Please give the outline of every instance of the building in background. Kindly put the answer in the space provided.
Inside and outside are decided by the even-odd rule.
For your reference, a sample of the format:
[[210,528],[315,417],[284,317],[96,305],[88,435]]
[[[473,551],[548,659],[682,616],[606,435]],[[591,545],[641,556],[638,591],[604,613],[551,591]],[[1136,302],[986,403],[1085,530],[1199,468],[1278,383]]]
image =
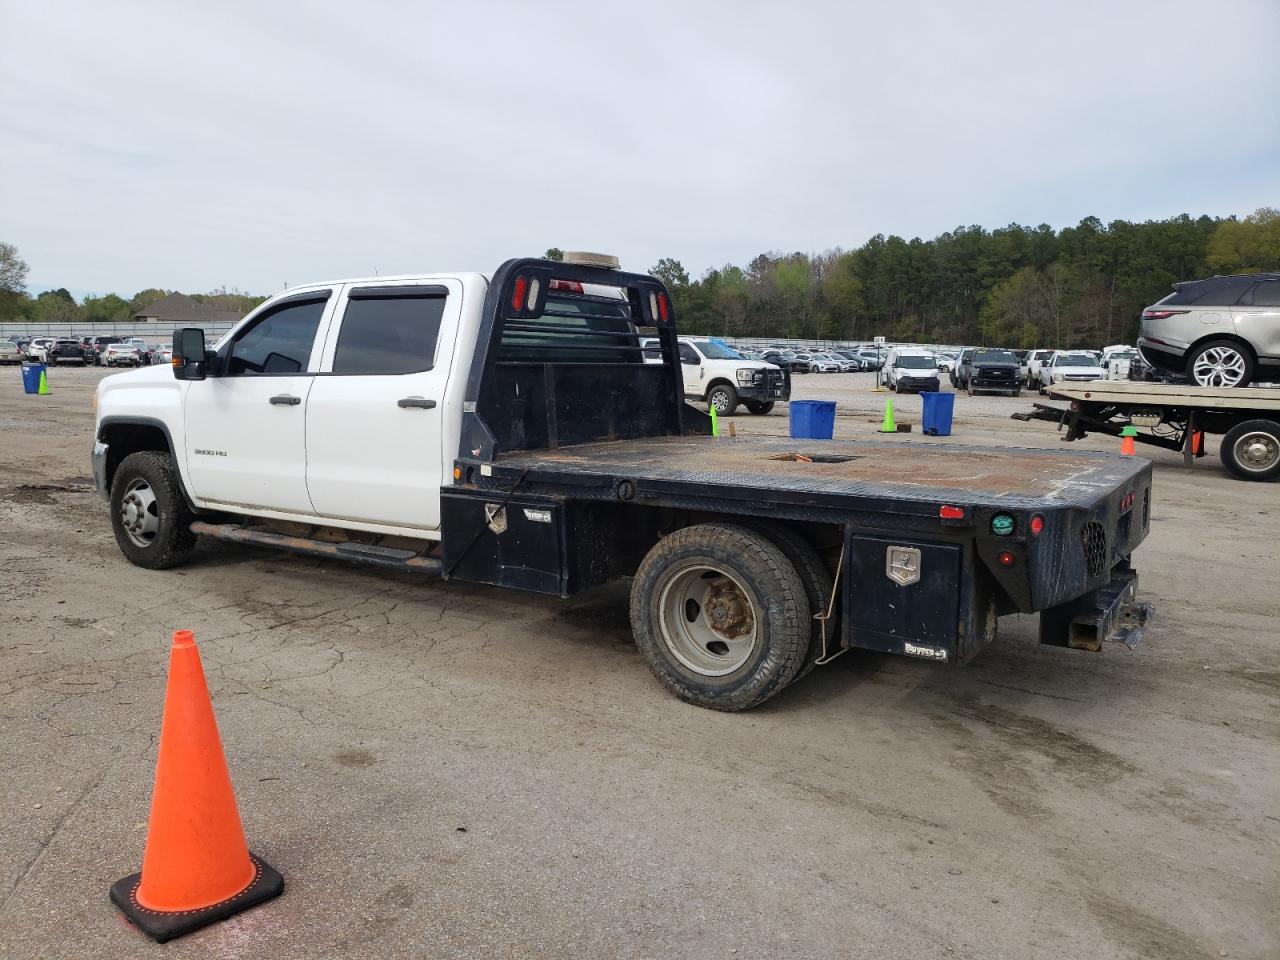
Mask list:
[[174,292],[135,313],[133,319],[138,322],[161,323],[173,328],[213,323],[235,323],[243,316],[237,311],[219,310],[183,294]]

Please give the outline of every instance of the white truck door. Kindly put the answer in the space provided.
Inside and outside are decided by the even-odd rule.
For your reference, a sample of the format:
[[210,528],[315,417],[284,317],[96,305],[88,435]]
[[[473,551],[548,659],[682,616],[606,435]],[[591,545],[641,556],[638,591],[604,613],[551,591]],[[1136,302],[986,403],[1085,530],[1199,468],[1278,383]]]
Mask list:
[[305,406],[331,306],[331,288],[292,296],[273,304],[238,331],[229,349],[222,374],[191,382],[185,398],[185,458],[192,495],[198,500],[291,513],[312,513],[305,477]]
[[323,517],[429,531],[440,528],[440,491],[456,452],[443,450],[442,416],[462,297],[460,280],[420,280],[349,286],[342,297],[325,346],[322,367],[309,397],[306,417],[307,485],[316,513]]
[[678,342],[678,348],[685,395],[692,397],[703,397],[705,373],[701,354],[690,344],[683,342]]

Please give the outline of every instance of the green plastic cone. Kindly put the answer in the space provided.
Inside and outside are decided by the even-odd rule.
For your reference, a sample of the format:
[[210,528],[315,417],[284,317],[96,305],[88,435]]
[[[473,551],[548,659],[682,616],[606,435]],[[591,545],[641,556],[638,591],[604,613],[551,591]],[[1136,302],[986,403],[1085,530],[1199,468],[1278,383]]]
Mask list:
[[886,401],[884,416],[879,432],[884,433],[897,433],[894,417],[892,397],[888,397]]
[[711,420],[711,434],[714,438],[719,436],[718,418],[716,409],[714,404],[709,404],[709,412]]
[[48,385],[45,371],[41,371],[39,381],[37,395],[47,395],[50,393]]

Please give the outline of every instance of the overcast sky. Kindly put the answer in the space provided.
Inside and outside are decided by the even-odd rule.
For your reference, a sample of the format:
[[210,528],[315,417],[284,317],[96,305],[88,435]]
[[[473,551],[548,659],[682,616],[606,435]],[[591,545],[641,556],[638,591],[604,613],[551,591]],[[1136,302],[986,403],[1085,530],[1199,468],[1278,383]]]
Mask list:
[[15,243],[30,266],[30,285],[130,293],[150,285],[199,292],[223,285],[266,294],[290,283],[345,276],[495,268],[503,259],[556,247],[614,252],[632,270],[673,255],[693,273],[763,252],[855,247],[877,232],[926,237],[962,224],[1073,224],[1083,217],[1146,219],[1187,213],[1240,214],[1280,202],[1280,2],[946,3],[942,2],[596,3],[125,3],[0,0],[0,239]]

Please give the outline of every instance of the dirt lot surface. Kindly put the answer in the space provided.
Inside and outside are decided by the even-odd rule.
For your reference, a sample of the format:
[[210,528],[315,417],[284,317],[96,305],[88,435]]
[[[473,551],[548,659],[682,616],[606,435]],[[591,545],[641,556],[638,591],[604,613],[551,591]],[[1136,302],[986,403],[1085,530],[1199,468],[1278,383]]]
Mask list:
[[[998,642],[966,669],[857,653],[841,658],[750,714],[720,715],[672,700],[649,676],[629,638],[624,587],[565,602],[514,592],[435,583],[257,550],[203,545],[189,567],[159,574],[123,561],[88,476],[97,370],[54,370],[50,397],[24,396],[15,369],[0,371],[0,796],[0,957],[478,957],[1259,958],[1280,956],[1280,712],[1280,486],[1232,481],[1212,458],[1187,471],[1176,456],[1157,451],[1152,533],[1135,560],[1159,616],[1142,647],[1091,654],[1037,646],[1033,618],[1006,618]],[[139,868],[172,629],[196,630],[251,846],[287,876],[283,898],[162,948],[144,941],[107,901],[108,885]],[[1060,446],[1052,425],[1009,422],[1032,398],[960,397],[951,440],[902,434],[900,443]],[[814,375],[796,379],[796,396],[838,399],[837,437],[871,440],[883,400],[864,375]],[[735,417],[740,432],[786,432],[785,405],[767,417]],[[897,418],[919,423],[919,399],[901,398]],[[1089,449],[1114,449],[1116,440],[1090,438]]]

